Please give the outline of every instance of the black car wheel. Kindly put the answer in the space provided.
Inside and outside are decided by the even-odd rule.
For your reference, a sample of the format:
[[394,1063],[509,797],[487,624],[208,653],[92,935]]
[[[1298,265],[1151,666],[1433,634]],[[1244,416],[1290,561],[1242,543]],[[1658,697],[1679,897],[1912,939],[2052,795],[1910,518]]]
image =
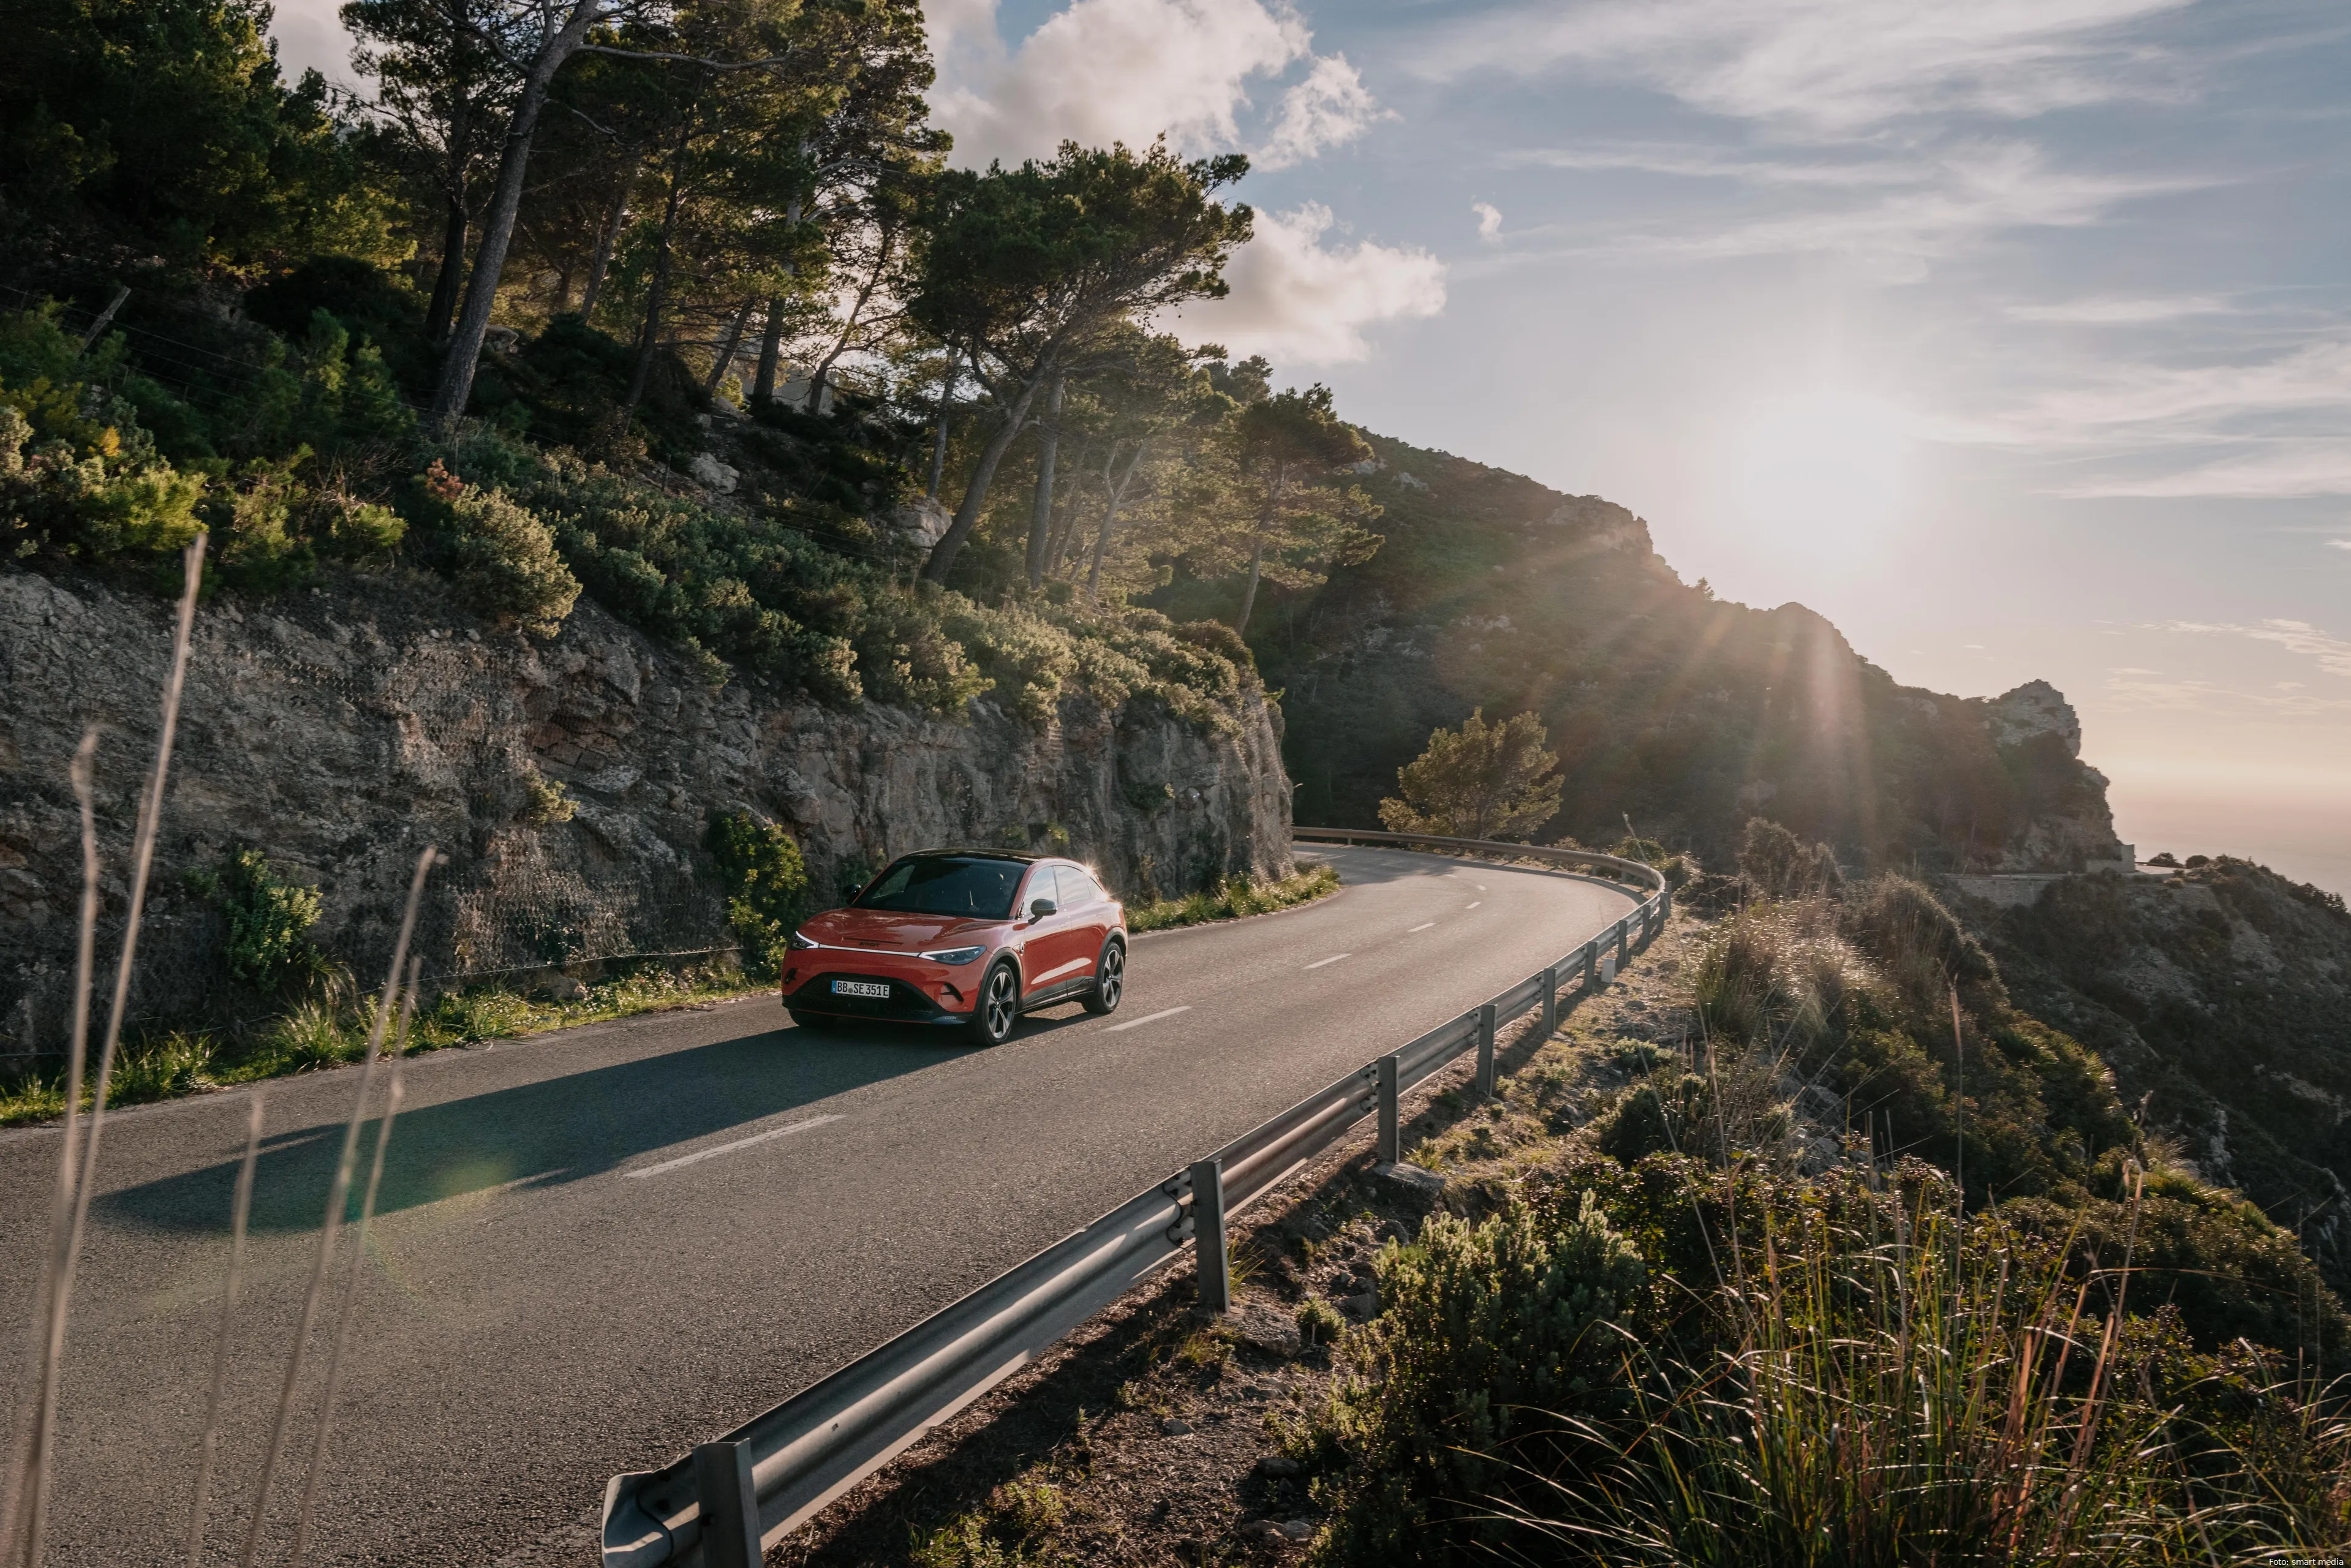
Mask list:
[[1115,1011],[1123,996],[1125,951],[1122,943],[1113,940],[1106,945],[1099,960],[1093,988],[1082,998],[1086,1012],[1099,1016],[1111,1014]]
[[988,1046],[999,1045],[1010,1037],[1019,1014],[1019,983],[1016,969],[1008,963],[991,967],[982,983],[968,1030],[977,1043]]
[[796,1028],[813,1030],[828,1030],[835,1026],[835,1020],[826,1017],[794,1009],[788,1009],[788,1015]]

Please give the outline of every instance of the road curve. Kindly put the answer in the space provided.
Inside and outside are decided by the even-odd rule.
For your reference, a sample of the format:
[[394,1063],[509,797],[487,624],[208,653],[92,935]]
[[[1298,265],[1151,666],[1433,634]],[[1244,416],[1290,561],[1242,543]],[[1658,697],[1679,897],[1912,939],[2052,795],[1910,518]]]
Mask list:
[[[438,1053],[406,1064],[407,1100],[391,1145],[323,1485],[313,1562],[387,1563],[584,1561],[580,1535],[610,1473],[660,1462],[783,1397],[1339,1075],[1490,996],[1630,912],[1626,890],[1565,873],[1496,867],[1401,851],[1300,845],[1338,864],[1347,886],[1319,904],[1273,915],[1138,938],[1121,1013],[1096,1020],[1071,1004],[1030,1019],[1008,1046],[982,1052],[929,1029],[835,1034],[792,1030],[768,998]],[[110,1120],[72,1329],[49,1562],[113,1567],[183,1562],[187,1503],[216,1326],[232,1183],[250,1091],[131,1110]],[[209,1529],[215,1561],[235,1561],[315,1246],[318,1218],[358,1073],[346,1070],[267,1084],[267,1130]],[[29,1300],[58,1134],[42,1128],[0,1135],[0,1302]],[[287,1558],[329,1336],[320,1332],[262,1562]],[[13,1407],[23,1361],[12,1352],[0,1374]]]

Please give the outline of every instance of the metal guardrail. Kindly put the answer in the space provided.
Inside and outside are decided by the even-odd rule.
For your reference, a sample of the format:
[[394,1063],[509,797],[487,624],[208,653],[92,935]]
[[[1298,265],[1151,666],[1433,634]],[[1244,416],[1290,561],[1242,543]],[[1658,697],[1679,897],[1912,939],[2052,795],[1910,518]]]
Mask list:
[[1400,1094],[1474,1047],[1479,1092],[1493,1092],[1495,1036],[1500,1026],[1540,1008],[1546,1035],[1556,1027],[1561,997],[1607,983],[1635,945],[1661,929],[1671,906],[1666,880],[1651,866],[1597,853],[1423,835],[1300,828],[1294,837],[1310,841],[1375,843],[1531,859],[1638,883],[1646,896],[1614,926],[1492,998],[1341,1079],[728,1434],[656,1470],[616,1475],[606,1486],[601,1542],[604,1568],[758,1568],[764,1549],[1186,1250],[1196,1257],[1203,1301],[1220,1311],[1230,1307],[1225,1237],[1229,1218],[1269,1192],[1369,1115],[1377,1115],[1379,1159],[1399,1157]]

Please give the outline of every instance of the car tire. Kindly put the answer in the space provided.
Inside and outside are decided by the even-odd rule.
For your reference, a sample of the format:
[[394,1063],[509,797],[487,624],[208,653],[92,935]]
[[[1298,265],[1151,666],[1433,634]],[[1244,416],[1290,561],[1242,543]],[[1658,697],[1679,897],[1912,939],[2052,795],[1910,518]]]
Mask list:
[[1125,949],[1123,942],[1113,939],[1106,944],[1099,959],[1093,987],[1082,998],[1082,1004],[1088,1014],[1105,1016],[1115,1012],[1123,997]]
[[1017,969],[1010,963],[999,962],[989,969],[981,982],[970,1021],[964,1027],[974,1044],[989,1047],[1003,1044],[1011,1036],[1019,1016],[1020,985]]
[[833,1026],[833,1019],[798,1009],[787,1009],[788,1016],[794,1026],[800,1029],[820,1031],[828,1030]]

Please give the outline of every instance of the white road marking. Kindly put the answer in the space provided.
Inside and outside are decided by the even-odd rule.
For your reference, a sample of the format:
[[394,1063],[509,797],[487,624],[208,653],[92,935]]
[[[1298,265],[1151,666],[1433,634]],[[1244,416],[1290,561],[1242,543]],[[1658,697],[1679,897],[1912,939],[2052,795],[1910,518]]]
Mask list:
[[1317,969],[1340,961],[1353,956],[1349,953],[1343,953],[1303,967],[1306,970]]
[[1411,928],[1407,934],[1412,934],[1431,928],[1437,923],[1432,921]]
[[1468,909],[1474,909],[1481,905],[1482,901],[1473,901],[1465,907]]
[[1148,1024],[1191,1009],[1188,1004],[1162,1010],[1144,1017],[1112,1026],[1102,1032],[1118,1032]]
[[631,1178],[649,1177],[768,1141],[843,1119],[840,1114],[830,1114],[798,1122],[694,1153],[647,1167],[622,1173]]

